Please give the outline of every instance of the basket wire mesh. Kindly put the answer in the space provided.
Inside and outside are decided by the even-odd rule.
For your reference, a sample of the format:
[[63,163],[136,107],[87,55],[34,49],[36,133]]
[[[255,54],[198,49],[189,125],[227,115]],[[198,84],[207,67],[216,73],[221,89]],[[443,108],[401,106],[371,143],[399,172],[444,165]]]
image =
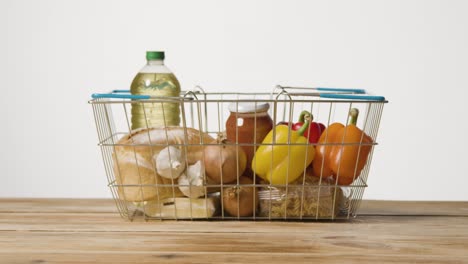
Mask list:
[[[133,220],[140,218],[147,220],[179,219],[190,220],[291,220],[348,219],[356,216],[367,182],[383,109],[386,100],[370,100],[366,97],[327,98],[311,88],[277,86],[271,93],[209,93],[197,86],[194,90],[181,93],[180,97],[174,98],[126,99],[126,97],[100,96],[88,101],[92,106],[107,180],[118,210],[123,218]],[[314,119],[328,127],[335,122],[346,124],[350,110],[356,108],[361,111],[357,126],[372,139],[371,148],[366,164],[360,173],[356,171],[354,181],[349,185],[339,185],[337,181],[317,175],[313,178],[308,172],[308,164],[304,163],[303,172],[299,179],[291,183],[276,185],[263,180],[253,171],[251,184],[241,184],[239,180],[228,183],[214,183],[202,172],[204,192],[200,198],[188,198],[181,194],[179,188],[186,187],[190,192],[201,186],[182,185],[175,179],[163,179],[158,175],[154,158],[162,148],[172,146],[178,148],[187,154],[192,149],[204,149],[209,146],[219,144],[206,139],[225,134],[225,125],[230,113],[228,109],[229,103],[237,106],[242,103],[250,103],[256,105],[266,103],[270,106],[268,112],[275,127],[279,122],[286,121],[290,128],[301,111],[306,110],[313,114]],[[137,131],[131,129],[131,104],[141,104],[144,110],[151,104],[162,104],[168,102],[179,104],[181,114],[180,137],[175,141],[170,130],[163,128],[156,129],[146,127]],[[255,189],[252,201],[253,213],[248,216],[242,216],[239,212],[242,208],[237,207],[237,214],[227,214],[223,198],[228,188],[251,188]],[[253,143],[247,144],[236,141],[231,143],[238,149],[245,146],[257,149],[264,144],[254,139]],[[129,159],[135,163],[133,174],[129,177],[126,167]],[[188,140],[192,129],[199,132],[197,139]],[[153,158],[144,160],[140,156],[143,150]],[[194,162],[185,157],[185,167],[192,166]],[[349,94],[349,91],[339,90],[329,94]],[[253,134],[256,135],[257,116],[254,120]],[[289,141],[286,144],[289,152],[294,144]],[[126,149],[125,156],[118,156],[122,149]],[[307,143],[317,147],[321,143]],[[361,142],[354,143],[360,146],[366,144]],[[272,141],[273,146],[282,144]],[[241,198],[237,195],[237,206]],[[148,139],[142,143],[142,137]],[[157,137],[163,140],[153,141]],[[339,143],[344,146],[350,143]]]

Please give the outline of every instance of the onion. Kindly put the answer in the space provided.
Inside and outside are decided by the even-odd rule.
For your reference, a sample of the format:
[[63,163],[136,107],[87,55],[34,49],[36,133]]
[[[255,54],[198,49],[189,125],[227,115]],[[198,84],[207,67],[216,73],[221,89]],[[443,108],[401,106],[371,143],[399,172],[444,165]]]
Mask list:
[[224,139],[215,141],[215,145],[207,145],[204,149],[204,163],[206,175],[216,183],[230,183],[236,181],[238,177],[242,175],[246,168],[246,154],[242,148],[233,144],[227,144],[230,142]]
[[224,209],[229,215],[234,216],[238,216],[243,217],[248,216],[252,216],[254,212],[258,206],[259,202],[258,194],[257,189],[251,186],[242,186],[245,185],[250,185],[254,182],[249,178],[242,175],[239,179],[239,186],[227,187],[223,188],[223,205]]

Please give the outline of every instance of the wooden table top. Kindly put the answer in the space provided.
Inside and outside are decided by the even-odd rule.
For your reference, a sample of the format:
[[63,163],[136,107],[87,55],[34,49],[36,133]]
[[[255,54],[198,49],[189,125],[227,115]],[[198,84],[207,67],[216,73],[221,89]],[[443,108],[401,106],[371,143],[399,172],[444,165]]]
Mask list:
[[375,263],[468,263],[468,202],[419,202],[363,201],[358,217],[348,221],[302,222],[194,221],[132,222],[124,221],[116,212],[113,200],[81,199],[0,199],[0,263],[151,263],[360,263],[368,262]]

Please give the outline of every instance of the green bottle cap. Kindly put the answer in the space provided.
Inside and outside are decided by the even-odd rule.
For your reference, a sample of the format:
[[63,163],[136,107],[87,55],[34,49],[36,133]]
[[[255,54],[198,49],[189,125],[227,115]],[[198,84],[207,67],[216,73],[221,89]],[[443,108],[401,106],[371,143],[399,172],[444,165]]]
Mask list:
[[165,55],[164,51],[147,51],[146,54],[146,59],[149,60],[164,60],[165,56]]

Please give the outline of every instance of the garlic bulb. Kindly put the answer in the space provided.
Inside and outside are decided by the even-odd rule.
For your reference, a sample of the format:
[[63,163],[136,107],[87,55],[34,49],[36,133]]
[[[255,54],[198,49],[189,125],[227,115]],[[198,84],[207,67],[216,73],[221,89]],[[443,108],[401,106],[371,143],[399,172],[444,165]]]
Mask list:
[[168,146],[160,151],[156,158],[155,158],[157,173],[162,177],[170,179],[176,179],[181,175],[185,168],[185,159],[182,151],[177,148],[172,146]]
[[182,193],[188,197],[193,198],[197,198],[202,196],[205,194],[205,190],[203,177],[204,173],[204,167],[202,161],[197,161],[196,163],[187,167],[186,174],[181,175],[178,180],[179,188]]

